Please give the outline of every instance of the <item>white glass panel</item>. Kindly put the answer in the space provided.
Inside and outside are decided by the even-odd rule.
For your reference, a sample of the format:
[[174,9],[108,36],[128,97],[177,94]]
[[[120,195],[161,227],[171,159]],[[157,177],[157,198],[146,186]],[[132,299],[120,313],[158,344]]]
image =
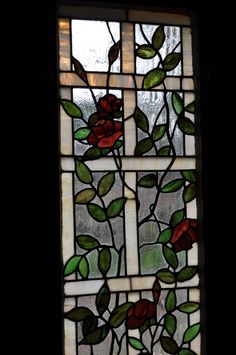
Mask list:
[[191,246],[193,247],[187,252],[188,254],[188,264],[191,265],[198,265],[198,245],[199,244],[195,243]]
[[65,295],[68,296],[78,295],[95,294],[97,293],[103,284],[105,282],[102,280],[91,280],[87,281],[67,282],[65,285]]
[[75,163],[73,158],[61,158],[61,169],[64,171],[74,171],[75,169]]
[[129,291],[131,289],[130,284],[130,279],[128,278],[122,278],[118,279],[109,279],[108,281],[108,285],[110,289],[111,292],[118,291]]
[[193,351],[195,351],[196,354],[200,354],[201,340],[201,333],[191,342],[190,346]]
[[[131,172],[129,173],[125,173],[125,181],[127,185],[126,187],[125,185],[125,196],[129,199],[134,199],[135,197],[134,191],[136,190],[136,173]],[[130,188],[130,189],[128,188],[129,186]]]
[[158,23],[162,23],[166,24],[173,23],[177,25],[190,25],[191,21],[189,16],[182,15],[169,13],[165,13],[150,11],[142,11],[130,10],[129,13],[129,20],[145,22]]
[[131,281],[131,284],[132,290],[137,290],[152,289],[155,279],[155,277],[133,277]]
[[191,28],[184,28],[182,29],[183,43],[183,73],[185,76],[192,75],[193,75],[192,56],[192,45]]
[[196,199],[193,200],[187,203],[187,217],[190,218],[196,219],[197,217],[197,212]]
[[122,26],[122,72],[127,73],[133,73],[134,71],[134,25],[130,23],[123,23]]
[[69,320],[65,319],[64,324],[64,347],[65,355],[76,355],[76,343],[75,339],[76,333],[76,323],[72,322]]
[[59,19],[59,64],[60,70],[71,70],[71,65],[70,54],[71,56],[70,49],[70,20],[66,19]]
[[167,77],[164,81],[165,85],[167,90],[179,90],[180,88],[180,79],[175,77]]
[[[62,106],[61,104],[60,107],[60,138],[61,154],[64,155],[71,155],[72,153],[72,121],[71,117],[67,115]],[[61,99],[67,99],[71,100],[71,90],[69,89],[63,88],[65,89],[61,89]]]
[[138,251],[137,238],[137,218],[136,201],[134,200],[127,200],[125,206],[125,232],[126,238],[125,242],[126,248],[126,254],[127,274],[130,275],[134,275],[138,273],[139,271]]
[[195,155],[195,137],[190,135],[185,135],[185,145],[186,155],[191,155],[189,156]]
[[194,84],[192,79],[186,78],[184,79],[182,79],[182,86],[183,90],[194,90]]
[[189,292],[189,299],[192,301],[199,302],[200,300],[200,293],[199,289],[190,289]]

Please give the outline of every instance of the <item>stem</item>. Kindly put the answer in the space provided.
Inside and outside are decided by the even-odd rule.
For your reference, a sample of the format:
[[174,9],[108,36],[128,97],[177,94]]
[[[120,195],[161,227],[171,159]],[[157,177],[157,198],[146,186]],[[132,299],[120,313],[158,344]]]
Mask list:
[[143,36],[147,43],[151,45],[151,43],[148,39],[145,33],[144,32],[142,25],[140,23],[139,27],[140,25],[140,30]]
[[125,332],[124,332],[120,339],[120,342],[118,343],[119,345],[119,350],[117,354],[118,355],[120,354],[122,343],[123,339],[126,334]]
[[112,331],[111,347],[110,350],[109,355],[113,355],[113,352],[115,340],[116,338],[117,344],[119,344],[118,337],[115,331],[113,330],[115,329],[111,329]]
[[106,84],[106,88],[108,94],[109,87],[109,83],[110,75],[111,66],[109,63],[108,70]]
[[110,35],[114,44],[116,43],[110,28],[108,21],[106,21],[106,24]]

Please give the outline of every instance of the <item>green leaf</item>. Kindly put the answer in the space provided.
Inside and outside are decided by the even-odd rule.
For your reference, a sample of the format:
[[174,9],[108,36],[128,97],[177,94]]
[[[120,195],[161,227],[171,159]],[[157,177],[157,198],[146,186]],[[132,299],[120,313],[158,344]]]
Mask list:
[[144,176],[138,181],[138,186],[146,188],[151,188],[157,185],[158,180],[157,179],[157,175],[155,174],[148,174]]
[[61,102],[62,105],[64,110],[65,110],[66,114],[70,116],[70,117],[77,118],[82,118],[82,112],[78,106],[73,102],[69,100],[65,99],[62,99]]
[[143,44],[139,46],[136,50],[136,55],[141,58],[144,59],[148,59],[153,58],[156,54],[155,50],[151,46],[146,44]]
[[187,329],[184,334],[183,338],[183,342],[186,343],[191,341],[199,334],[200,330],[200,323],[195,323],[197,324],[194,324]]
[[76,162],[76,174],[79,180],[82,182],[86,184],[91,184],[93,181],[93,177],[91,172],[89,168],[82,162],[78,160]]
[[91,147],[84,153],[83,158],[84,162],[86,160],[94,160],[100,158],[101,154],[101,150],[99,148],[93,147]]
[[145,332],[150,326],[150,319],[146,319],[144,323],[139,327],[139,330],[141,334]]
[[78,204],[85,204],[93,200],[96,194],[96,191],[93,189],[88,188],[81,191],[76,195],[75,202]]
[[196,353],[188,349],[183,348],[179,351],[178,355],[198,355]]
[[131,346],[132,347],[137,350],[141,350],[146,348],[145,347],[142,342],[138,339],[134,337],[128,337],[128,342]]
[[77,242],[80,247],[86,250],[91,250],[99,246],[100,244],[98,240],[92,236],[90,235],[79,235],[77,238]]
[[78,265],[81,258],[81,256],[75,255],[76,256],[72,256],[66,263],[64,269],[64,276],[67,276],[71,274],[76,271]]
[[196,196],[196,184],[192,183],[191,183],[185,187],[183,193],[183,200],[187,203],[193,200]]
[[107,310],[110,302],[110,291],[108,285],[105,283],[100,289],[96,297],[96,304],[97,310],[100,316]]
[[169,228],[168,228],[164,230],[160,233],[158,240],[159,243],[161,243],[165,244],[169,242],[171,238],[172,234],[172,230]]
[[89,273],[89,265],[86,257],[84,256],[82,256],[78,266],[78,271],[82,278],[86,279],[88,277]]
[[145,76],[143,80],[143,89],[150,89],[159,85],[164,81],[166,75],[164,71],[163,70],[159,68],[155,68],[155,69],[150,70]]
[[104,148],[100,150],[102,156],[106,156],[111,150],[108,148]]
[[117,140],[113,147],[113,149],[118,149],[123,145],[123,141],[122,140],[118,140],[118,142]]
[[195,133],[195,128],[194,124],[189,118],[185,117],[179,117],[178,120],[178,126],[181,131],[186,134],[190,135],[194,135]]
[[174,273],[170,271],[167,269],[162,269],[158,271],[156,276],[162,281],[165,283],[170,284],[174,282],[175,282],[175,277]]
[[198,310],[200,305],[198,304],[200,303],[194,302],[186,302],[181,304],[177,307],[179,311],[184,312],[182,313],[186,313],[188,314],[193,313]]
[[121,197],[122,198],[118,198],[110,202],[107,208],[107,214],[108,218],[114,218],[118,216],[121,212],[127,199],[125,196],[125,198]]
[[103,176],[100,180],[98,184],[98,195],[101,196],[105,196],[111,189],[114,184],[115,180],[115,176],[114,171]]
[[170,71],[174,69],[179,63],[181,59],[181,53],[170,53],[165,57],[163,67],[165,71]]
[[170,146],[165,146],[161,148],[158,150],[158,156],[169,156],[171,151],[171,150]]
[[117,41],[119,42],[113,44],[111,48],[109,50],[108,55],[109,65],[111,66],[117,59],[119,54],[120,46],[120,41]]
[[184,219],[185,215],[185,210],[183,209],[182,209],[175,211],[172,215],[170,221],[170,225],[173,227],[179,223]]
[[145,138],[143,139],[137,143],[136,147],[135,148],[135,154],[136,156],[140,156],[145,153],[152,149],[153,145],[153,143],[151,139],[149,138]]
[[121,305],[114,309],[110,316],[109,322],[112,327],[115,328],[119,327],[125,320],[127,315],[128,311],[133,304],[134,303],[129,302]]
[[72,57],[72,63],[74,64],[75,70],[77,74],[84,82],[88,84],[88,81],[86,72],[82,65],[76,58]]
[[182,112],[184,108],[183,101],[180,95],[176,92],[172,93],[172,105],[176,114],[178,115]]
[[182,282],[192,279],[197,273],[198,271],[198,267],[196,266],[184,266],[177,274],[177,281]]
[[82,328],[83,336],[87,336],[90,333],[94,331],[97,327],[98,323],[98,319],[95,315],[89,317],[83,321]]
[[184,184],[184,179],[180,178],[182,179],[176,179],[168,183],[163,187],[162,186],[161,192],[166,193],[174,192],[180,189]]
[[110,329],[108,325],[104,324],[106,325],[103,325],[87,335],[87,336],[84,337],[79,344],[86,344],[93,345],[101,343],[106,337],[108,334]]
[[90,129],[86,128],[82,128],[78,129],[75,133],[74,136],[75,139],[80,141],[86,139],[91,131]]
[[99,269],[101,272],[103,276],[105,276],[109,270],[111,265],[111,255],[110,248],[108,247],[106,247],[100,251],[98,258],[98,265]]
[[65,318],[70,320],[76,322],[82,321],[92,316],[94,316],[91,310],[85,307],[78,307],[71,309],[69,312],[65,313]]
[[92,218],[96,220],[98,222],[103,222],[107,220],[107,218],[105,213],[103,209],[103,208],[96,204],[90,203],[92,204],[88,204],[87,207],[88,211]]
[[165,245],[163,245],[163,254],[165,258],[165,259],[170,266],[174,269],[176,269],[178,266],[178,259],[174,251],[169,247]]
[[155,50],[159,50],[162,46],[165,40],[165,37],[164,26],[159,26],[155,31],[152,37],[152,44]]
[[152,135],[153,140],[155,141],[159,140],[164,136],[166,128],[166,124],[159,124],[161,125],[156,125],[153,130]]
[[161,336],[160,340],[163,350],[169,354],[176,354],[178,350],[178,345],[174,339],[170,337],[162,336]]
[[173,336],[174,332],[175,334],[176,329],[177,321],[176,317],[172,314],[168,314],[165,316],[164,323],[165,327],[167,331],[170,336]]
[[165,306],[167,311],[170,312],[171,312],[175,309],[176,305],[176,295],[174,290],[170,290],[168,293],[166,300]]
[[139,128],[145,132],[148,132],[149,128],[149,124],[148,119],[144,112],[138,107],[136,107],[134,113],[134,118],[135,122]]
[[194,100],[193,102],[189,103],[185,108],[186,111],[190,113],[195,113],[196,109]]
[[184,171],[181,171],[182,176],[188,181],[191,182],[195,182],[197,181],[196,170],[188,170]]

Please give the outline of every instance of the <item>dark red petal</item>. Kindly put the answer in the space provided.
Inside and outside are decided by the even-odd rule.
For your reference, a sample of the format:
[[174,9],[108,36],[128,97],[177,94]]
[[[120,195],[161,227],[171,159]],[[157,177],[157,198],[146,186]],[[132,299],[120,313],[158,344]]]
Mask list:
[[113,121],[114,127],[114,129],[115,131],[123,129],[122,128],[122,123],[118,121]]
[[127,318],[130,318],[128,317],[133,316],[134,310],[135,307],[133,305],[128,311]]
[[92,131],[97,138],[101,138],[105,136],[106,133],[104,128],[103,125],[98,125],[96,124],[92,129]]
[[159,300],[161,291],[161,287],[159,282],[157,279],[154,284],[152,289],[154,302],[157,304]]
[[121,137],[123,133],[120,131],[118,131],[113,134],[107,137],[104,137],[99,140],[98,147],[101,148],[111,148],[117,140]]
[[182,249],[179,241],[178,241],[173,244],[172,245],[173,249],[176,253],[182,251]]
[[190,237],[186,232],[185,235],[184,233],[180,239],[179,238],[179,242],[181,249],[182,250],[187,250],[191,249],[192,245],[192,242]]
[[113,112],[112,111],[111,105],[105,100],[102,98],[100,98],[98,104],[99,102],[99,104],[102,108],[104,110],[109,113]]
[[120,108],[122,104],[122,100],[121,99],[117,99],[113,102],[112,102],[111,106],[112,108],[112,112],[116,112]]
[[194,228],[197,228],[197,220],[195,219],[190,219],[190,226]]
[[146,320],[145,317],[141,318],[138,318],[140,319],[131,316],[131,317],[127,319],[127,325],[128,329],[135,329],[140,327],[145,321]]
[[196,242],[198,238],[198,235],[197,231],[191,228],[190,228],[188,232],[188,233],[190,237],[192,242]]
[[150,301],[147,315],[148,318],[152,318],[155,314],[155,309],[156,311],[155,306],[155,305],[152,301],[151,303]]
[[98,106],[97,111],[99,116],[101,117],[105,117],[109,115],[109,113],[107,113],[104,109],[103,111],[102,107]]
[[111,94],[107,94],[102,98],[105,100],[109,103],[111,103],[115,100],[117,99],[115,95]]
[[106,132],[106,135],[110,135],[110,134],[114,133],[115,129],[114,130],[114,125],[112,120],[106,120],[106,122],[104,124],[104,128]]
[[186,219],[175,226],[173,234],[172,233],[171,243],[175,243],[181,236],[181,235],[189,229],[189,223],[190,223],[189,219]]
[[135,317],[140,318],[145,317],[147,313],[149,304],[149,301],[145,299],[143,300],[141,300],[136,303],[134,313]]
[[97,139],[95,135],[91,132],[87,138],[89,144],[94,145],[98,144],[97,143]]

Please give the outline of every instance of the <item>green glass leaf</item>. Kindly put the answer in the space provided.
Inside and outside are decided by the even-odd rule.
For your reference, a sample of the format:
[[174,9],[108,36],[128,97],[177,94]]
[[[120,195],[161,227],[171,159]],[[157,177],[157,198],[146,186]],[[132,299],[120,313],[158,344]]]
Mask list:
[[111,189],[114,184],[115,180],[115,176],[114,171],[103,176],[100,180],[98,184],[98,195],[101,196],[105,196]]
[[110,329],[108,325],[104,324],[106,325],[103,325],[87,335],[87,336],[84,337],[79,344],[86,344],[93,345],[101,343],[106,337],[108,334]]
[[136,50],[136,56],[137,56],[143,59],[148,59],[153,58],[156,54],[155,50],[150,45],[144,44],[142,45],[140,45]]
[[81,256],[75,255],[76,256],[72,256],[66,263],[64,269],[64,276],[67,276],[71,274],[76,271],[77,268],[80,260],[81,258]]
[[111,255],[110,248],[108,247],[106,247],[99,252],[98,261],[98,266],[103,276],[105,276],[109,270],[111,265]]
[[115,112],[112,114],[114,118],[121,118],[122,116],[122,111],[118,111],[116,112]]
[[139,328],[139,330],[141,334],[145,332],[150,326],[150,319],[146,319],[146,320]]
[[164,71],[163,70],[159,68],[157,68],[150,70],[145,76],[143,82],[143,89],[150,89],[159,85],[164,81],[166,75]]
[[103,222],[107,220],[107,218],[105,213],[103,209],[103,208],[96,204],[90,203],[92,204],[88,204],[87,207],[88,211],[92,218],[96,220],[98,222]]
[[121,305],[114,309],[110,316],[109,322],[112,327],[115,328],[119,327],[125,320],[127,315],[128,311],[133,304],[134,303],[129,302]]
[[181,171],[182,176],[188,181],[191,182],[195,182],[197,181],[196,170],[188,170],[184,171]]
[[162,269],[158,271],[156,275],[160,280],[168,284],[170,284],[174,282],[175,282],[175,277],[174,273],[170,271],[167,269]]
[[113,147],[114,149],[118,149],[123,145],[123,141],[122,140],[118,140],[114,145]]
[[122,198],[118,198],[110,202],[107,208],[107,214],[108,218],[114,218],[118,216],[121,212],[127,199],[128,198],[126,198],[120,197]]
[[74,137],[75,139],[81,141],[87,138],[89,134],[91,131],[90,129],[86,128],[81,128],[79,129],[75,132]]
[[153,145],[153,143],[151,139],[149,138],[145,138],[143,139],[137,143],[137,144],[135,148],[135,154],[136,156],[140,156],[152,149]]
[[183,220],[185,216],[185,212],[184,209],[182,209],[175,211],[172,215],[170,221],[170,225],[173,227],[179,223]]
[[142,342],[138,339],[134,337],[128,337],[128,342],[131,346],[132,347],[137,350],[141,350],[145,348],[145,347]]
[[163,350],[169,354],[176,354],[178,350],[178,345],[174,339],[170,337],[162,336],[161,336],[160,340]]
[[159,124],[161,125],[156,125],[153,130],[152,135],[153,140],[155,141],[159,140],[164,136],[166,128],[166,124]]
[[176,114],[178,115],[182,112],[184,108],[183,101],[180,95],[176,92],[172,93],[172,105]]
[[149,128],[149,124],[148,119],[144,112],[138,107],[136,107],[134,113],[134,118],[135,122],[139,128],[145,132],[148,132]]
[[111,150],[108,148],[102,148],[104,149],[100,149],[102,150],[100,151],[102,156],[106,156]]
[[194,135],[195,133],[195,128],[194,124],[189,118],[185,117],[179,117],[178,120],[178,126],[181,131],[186,134],[190,135]]
[[93,200],[96,194],[96,191],[93,189],[88,188],[81,191],[76,195],[75,202],[78,204],[85,204]]
[[71,309],[69,312],[65,313],[65,318],[70,320],[76,322],[82,321],[92,316],[94,316],[91,310],[85,307],[78,307]]
[[169,242],[171,238],[172,234],[172,230],[169,228],[168,228],[164,230],[160,233],[158,240],[159,243],[164,243],[164,244]]
[[89,168],[82,162],[78,160],[76,162],[76,174],[79,180],[82,182],[86,184],[91,184],[93,181],[93,177],[91,172]]
[[110,291],[108,285],[105,283],[100,289],[96,297],[96,304],[97,310],[100,316],[107,310],[110,302]]
[[163,254],[165,258],[165,259],[170,266],[174,269],[176,269],[178,266],[178,259],[174,251],[169,247],[165,245],[163,245]]
[[148,174],[144,176],[138,181],[138,186],[146,188],[151,188],[157,185],[157,175],[155,174]]
[[168,293],[166,300],[165,306],[167,311],[170,312],[171,312],[175,309],[176,305],[176,295],[174,290],[170,290]]
[[184,266],[177,274],[177,281],[182,282],[186,281],[190,279],[196,275],[198,271],[198,267],[196,266]]
[[183,348],[179,351],[178,355],[197,355],[195,352],[188,349]]
[[181,304],[177,307],[179,311],[184,312],[182,313],[186,313],[188,314],[193,313],[198,310],[200,305],[198,304],[200,303],[194,302],[186,302]]
[[101,118],[96,111],[95,113],[91,114],[88,120],[88,126],[91,128],[94,126],[97,121],[101,119]]
[[191,341],[199,334],[200,330],[200,323],[195,323],[197,324],[194,324],[187,329],[184,334],[183,338],[183,342],[186,343]]
[[90,235],[79,235],[77,238],[77,242],[80,247],[86,250],[91,250],[99,246],[100,244],[98,240],[92,236]]
[[174,332],[175,334],[177,324],[177,320],[175,316],[172,314],[168,314],[165,316],[164,323],[165,327],[167,331],[170,336],[173,336]]
[[120,41],[117,41],[119,42],[113,44],[113,45],[109,50],[108,55],[109,65],[112,65],[117,59],[119,54],[120,46]]
[[184,184],[184,179],[180,178],[182,179],[176,179],[168,183],[163,187],[162,186],[161,192],[166,193],[174,192],[180,189]]
[[93,147],[91,147],[87,150],[86,151],[83,156],[83,160],[85,161],[86,160],[92,160],[100,158],[101,154],[101,150],[99,148]]
[[63,99],[60,101],[67,115],[74,118],[82,118],[82,112],[80,108],[73,102],[69,100],[65,99]]
[[165,71],[170,71],[174,69],[179,63],[181,59],[181,53],[170,53],[165,57],[163,67]]
[[86,72],[82,65],[76,58],[72,57],[72,63],[74,64],[75,70],[77,74],[84,82],[88,84],[88,81]]
[[86,279],[88,277],[89,273],[89,264],[86,257],[84,256],[82,256],[79,263],[78,267],[78,271],[82,278]]
[[193,200],[196,196],[196,185],[195,183],[191,183],[185,187],[183,193],[183,200],[187,203]]
[[89,317],[83,321],[82,328],[83,336],[85,336],[94,331],[97,327],[98,323],[98,319],[95,315]]
[[158,156],[169,156],[171,151],[171,150],[170,146],[165,146],[161,148],[158,150]]
[[152,37],[152,44],[155,50],[159,50],[162,46],[165,40],[165,37],[164,26],[159,26],[155,31]]
[[192,102],[188,104],[185,108],[186,111],[190,113],[195,113],[196,109],[195,102]]

